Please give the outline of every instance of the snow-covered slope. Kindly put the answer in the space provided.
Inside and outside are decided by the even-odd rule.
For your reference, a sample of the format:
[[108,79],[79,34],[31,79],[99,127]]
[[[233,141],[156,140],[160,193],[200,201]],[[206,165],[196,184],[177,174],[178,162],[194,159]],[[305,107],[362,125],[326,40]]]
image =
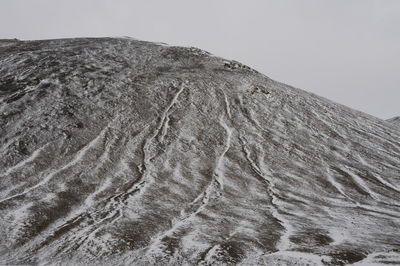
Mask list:
[[399,117],[394,117],[390,119],[386,120],[387,121],[395,125],[396,125],[400,126],[400,117],[398,116]]
[[39,41],[14,41],[0,47],[0,264],[111,264],[115,265],[190,264],[340,265],[346,263],[400,263],[400,131],[384,121],[272,80],[240,63],[219,58],[198,49],[175,47],[128,39],[74,39]]

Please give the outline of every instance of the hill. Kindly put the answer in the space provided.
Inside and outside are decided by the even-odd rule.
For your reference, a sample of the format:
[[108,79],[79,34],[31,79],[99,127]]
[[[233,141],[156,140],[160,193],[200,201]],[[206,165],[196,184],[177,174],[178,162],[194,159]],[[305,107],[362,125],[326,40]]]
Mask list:
[[183,48],[129,39],[107,38],[82,38],[57,40],[12,42],[0,47],[0,258],[1,264],[63,264],[160,265],[192,264],[339,265],[350,263],[400,263],[400,132],[386,122],[312,94],[275,81],[240,63],[223,59],[196,48]]

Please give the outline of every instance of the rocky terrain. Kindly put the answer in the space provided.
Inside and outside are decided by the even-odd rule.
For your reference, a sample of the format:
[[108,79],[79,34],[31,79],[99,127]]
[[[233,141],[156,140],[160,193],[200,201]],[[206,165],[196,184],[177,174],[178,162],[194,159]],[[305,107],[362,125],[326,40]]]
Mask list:
[[0,265],[291,265],[400,264],[400,130],[388,122],[354,110],[312,94],[275,81],[240,63],[219,58],[199,49],[176,47],[124,38],[84,38],[40,41],[2,40],[0,46]]

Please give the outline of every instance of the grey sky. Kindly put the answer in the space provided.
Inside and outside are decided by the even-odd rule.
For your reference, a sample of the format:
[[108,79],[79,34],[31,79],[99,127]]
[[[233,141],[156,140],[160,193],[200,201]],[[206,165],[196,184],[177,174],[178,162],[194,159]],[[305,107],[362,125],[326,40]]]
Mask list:
[[209,51],[216,55],[240,61],[262,72],[273,79],[304,89],[359,110],[386,119],[400,114],[400,0],[394,0],[259,0],[244,0],[240,1],[228,0],[158,0],[129,1],[119,0],[0,0],[0,38],[41,39],[71,37],[100,36],[129,36],[139,39],[163,42],[175,45],[195,46]]

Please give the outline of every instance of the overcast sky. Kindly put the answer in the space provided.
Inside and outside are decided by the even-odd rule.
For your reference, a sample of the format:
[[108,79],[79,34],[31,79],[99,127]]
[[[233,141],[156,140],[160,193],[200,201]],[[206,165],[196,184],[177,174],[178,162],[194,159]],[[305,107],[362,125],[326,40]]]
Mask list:
[[312,92],[338,102],[381,118],[388,118],[400,115],[400,0],[241,0],[158,0],[129,1],[119,0],[0,0],[0,38],[39,39],[94,36],[128,36],[144,40],[163,42],[174,45],[195,46],[206,50],[216,55],[242,62],[256,69],[274,79]]

